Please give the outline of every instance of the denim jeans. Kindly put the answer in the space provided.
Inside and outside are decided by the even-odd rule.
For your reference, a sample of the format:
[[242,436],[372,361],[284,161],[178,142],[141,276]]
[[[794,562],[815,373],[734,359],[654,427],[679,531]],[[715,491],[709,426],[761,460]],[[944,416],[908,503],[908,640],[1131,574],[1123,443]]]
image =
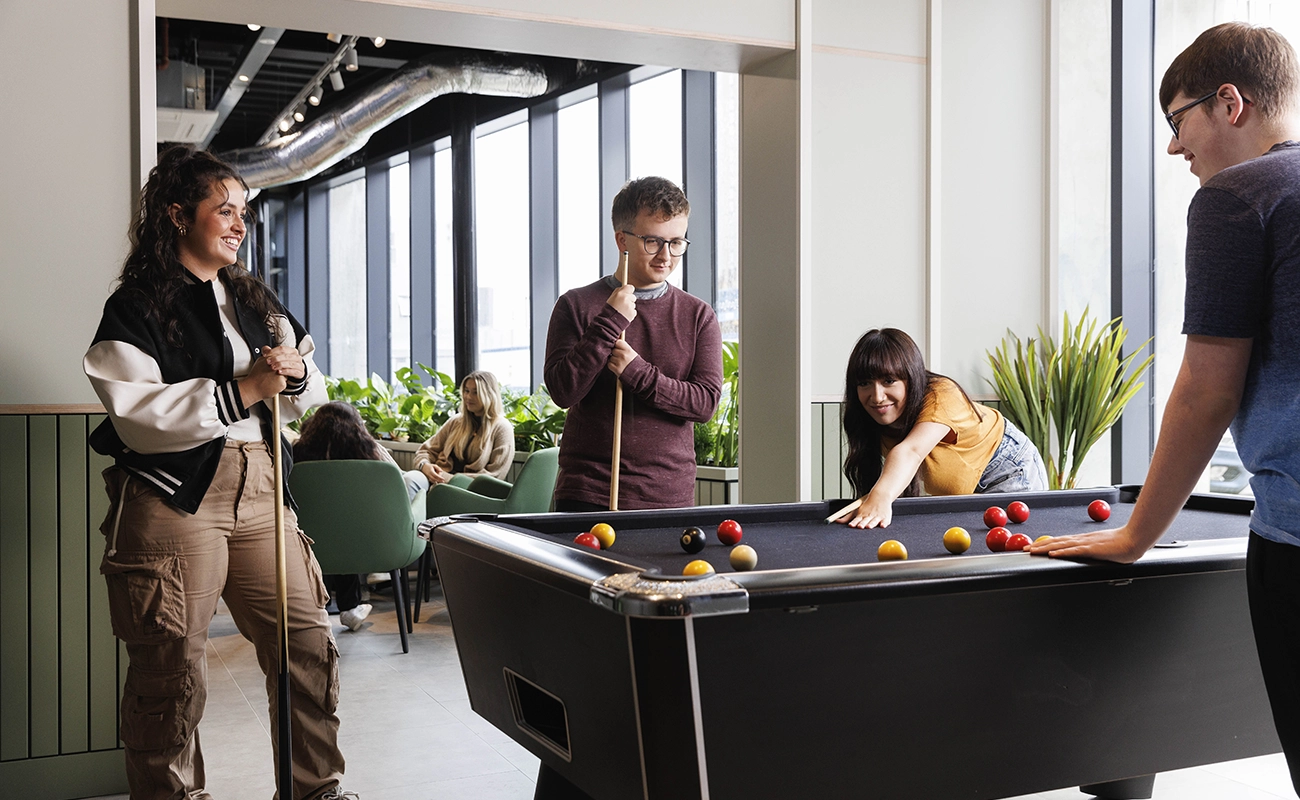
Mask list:
[[1036,447],[1021,430],[1012,424],[1010,420],[1005,420],[1005,430],[1001,442],[978,482],[975,493],[997,493],[1035,491],[1044,491],[1048,489],[1048,477],[1044,463]]

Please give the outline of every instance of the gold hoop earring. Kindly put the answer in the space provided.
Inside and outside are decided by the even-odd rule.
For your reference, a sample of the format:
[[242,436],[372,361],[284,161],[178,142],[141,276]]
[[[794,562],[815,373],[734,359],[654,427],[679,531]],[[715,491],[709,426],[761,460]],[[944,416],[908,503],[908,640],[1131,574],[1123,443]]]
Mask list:
[[188,232],[188,228],[184,225],[180,225],[178,228],[178,232],[181,237],[187,236]]

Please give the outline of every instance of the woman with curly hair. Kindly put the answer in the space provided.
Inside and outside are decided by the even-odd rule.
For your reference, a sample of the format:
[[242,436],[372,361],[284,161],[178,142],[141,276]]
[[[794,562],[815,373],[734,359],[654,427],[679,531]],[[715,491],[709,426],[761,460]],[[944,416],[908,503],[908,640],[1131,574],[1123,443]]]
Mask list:
[[[322,376],[313,364],[313,340],[262,282],[248,273],[237,257],[247,229],[247,187],[231,166],[205,152],[178,145],[162,152],[144,187],[119,285],[110,297],[83,366],[109,417],[90,437],[93,448],[116,462],[104,474],[111,505],[102,528],[107,540],[101,571],[107,580],[112,628],[130,658],[122,694],[120,730],[132,798],[208,797],[198,733],[206,698],[206,648],[209,623],[223,598],[241,633],[254,644],[263,673],[278,671],[275,504],[270,403],[279,403],[282,418],[292,421],[326,397]],[[325,611],[327,597],[318,565],[290,507],[285,509],[294,797],[304,800],[356,797],[338,787],[345,763],[337,744],[338,652]],[[277,681],[267,680],[271,726],[277,727]]]

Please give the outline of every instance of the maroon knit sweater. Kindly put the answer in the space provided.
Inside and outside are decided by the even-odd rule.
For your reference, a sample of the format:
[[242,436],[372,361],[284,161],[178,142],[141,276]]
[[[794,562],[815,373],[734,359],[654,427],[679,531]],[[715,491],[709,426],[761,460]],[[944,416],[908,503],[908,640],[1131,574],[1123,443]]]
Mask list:
[[716,317],[709,304],[670,285],[662,297],[636,301],[637,316],[631,323],[606,302],[613,289],[603,280],[565,293],[556,304],[549,323],[544,374],[546,385],[558,406],[569,408],[559,455],[560,470],[554,497],[607,505],[609,498],[613,428],[613,406],[616,378],[606,365],[620,332],[626,330],[627,342],[638,355],[623,372],[624,391],[619,500],[619,509],[666,508],[693,505],[695,472],[693,423],[710,420],[719,401],[721,389],[721,337]]

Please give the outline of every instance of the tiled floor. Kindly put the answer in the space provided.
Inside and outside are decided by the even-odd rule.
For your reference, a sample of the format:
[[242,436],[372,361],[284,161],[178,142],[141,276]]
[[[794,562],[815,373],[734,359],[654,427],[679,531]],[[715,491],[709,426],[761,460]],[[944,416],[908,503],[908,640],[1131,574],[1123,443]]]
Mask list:
[[[360,632],[348,632],[335,623],[341,658],[340,743],[349,763],[344,786],[368,800],[531,800],[538,760],[470,710],[446,610],[439,595],[425,605],[410,642],[411,653],[401,653],[393,604],[377,595],[373,612]],[[273,772],[264,681],[252,651],[223,608],[212,624],[209,648],[209,699],[200,733],[207,764],[208,789],[217,800],[269,799],[273,792]],[[1282,756],[1276,755],[1163,774],[1156,779],[1155,800],[1296,800]],[[1076,787],[1024,796],[1015,800],[1086,800]],[[128,800],[124,794],[100,800]]]

